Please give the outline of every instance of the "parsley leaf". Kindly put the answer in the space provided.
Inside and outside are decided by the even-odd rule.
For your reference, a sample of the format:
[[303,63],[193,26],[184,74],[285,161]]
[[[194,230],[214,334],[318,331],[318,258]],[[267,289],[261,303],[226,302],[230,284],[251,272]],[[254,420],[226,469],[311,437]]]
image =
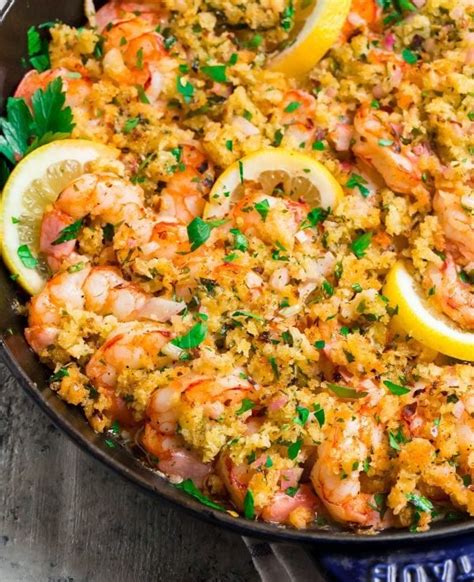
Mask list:
[[240,251],[244,252],[248,250],[248,241],[244,234],[238,229],[234,228],[230,230],[231,234],[233,234],[234,238],[233,248]]
[[193,479],[187,479],[174,486],[178,489],[183,491],[192,497],[196,499],[201,503],[206,506],[220,511],[225,511],[225,508],[219,504],[216,503],[203,494],[196,486],[192,480]]
[[32,269],[36,268],[39,263],[38,259],[33,256],[28,245],[20,245],[17,250],[17,254],[25,268]]
[[301,449],[303,443],[303,439],[299,439],[288,447],[288,456],[291,460],[295,460],[297,457]]
[[189,332],[182,336],[177,337],[171,341],[172,344],[184,350],[191,349],[198,347],[205,339],[207,335],[208,327],[205,322],[199,322],[192,327]]
[[402,52],[402,57],[404,61],[408,64],[416,64],[419,59],[418,55],[406,47]]
[[226,74],[227,69],[226,65],[209,65],[200,67],[201,72],[209,77],[214,81],[220,83],[224,83],[228,82]]
[[254,206],[255,210],[259,213],[264,223],[266,219],[270,209],[270,205],[268,200],[266,199],[265,199],[260,202],[256,203]]
[[365,186],[369,183],[363,177],[357,174],[352,174],[346,184],[346,187],[351,189],[358,188],[361,195],[366,197],[370,194],[370,190]]
[[184,79],[180,75],[177,78],[177,90],[183,97],[185,103],[190,103],[194,94],[194,88],[192,84]]
[[406,497],[411,504],[418,509],[423,512],[430,513],[433,511],[434,507],[431,501],[427,498],[421,495],[419,495],[414,493],[406,494]]
[[245,496],[244,501],[244,516],[248,519],[254,519],[255,515],[254,502],[254,497],[252,491],[248,489]]
[[404,386],[399,385],[387,380],[383,382],[384,384],[389,390],[392,394],[397,395],[399,396],[404,395],[410,392],[410,389]]
[[319,207],[318,207],[311,210],[308,214],[306,218],[303,222],[300,227],[303,231],[308,228],[314,227],[318,224],[323,222],[329,216],[329,211]]
[[68,241],[75,240],[77,237],[82,226],[82,219],[79,219],[68,226],[61,230],[57,239],[52,242],[52,245],[58,245]]
[[371,244],[372,238],[372,233],[368,232],[361,235],[351,243],[350,247],[355,256],[359,259],[365,256],[365,252]]
[[47,70],[51,67],[48,46],[48,41],[42,37],[34,25],[27,30],[27,44],[29,60],[32,67],[41,73]]
[[240,416],[241,415],[248,411],[253,409],[255,407],[255,403],[252,400],[245,398],[242,400],[241,407],[236,411],[236,415]]
[[367,396],[368,392],[360,392],[348,387],[332,383],[327,383],[328,388],[335,394],[340,397],[345,398],[359,399]]
[[39,89],[32,96],[32,104],[33,116],[32,131],[35,138],[29,148],[27,153],[40,146],[55,140],[64,138],[70,135],[75,125],[73,121],[73,116],[70,106],[64,107],[66,100],[66,96],[63,91],[62,78],[57,78],[50,83],[45,90]]
[[188,238],[191,244],[191,251],[194,251],[204,244],[209,238],[213,229],[225,223],[225,220],[205,221],[199,217],[195,217],[187,227]]
[[287,33],[292,29],[294,25],[295,9],[292,0],[290,0],[288,6],[286,6],[282,13],[281,22],[281,26]]

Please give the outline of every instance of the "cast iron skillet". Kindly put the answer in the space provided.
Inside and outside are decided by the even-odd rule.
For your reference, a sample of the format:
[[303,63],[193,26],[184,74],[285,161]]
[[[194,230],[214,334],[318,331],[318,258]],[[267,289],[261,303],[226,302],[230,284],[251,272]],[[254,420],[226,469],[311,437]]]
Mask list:
[[[474,520],[467,520],[454,523],[435,524],[429,532],[414,534],[404,531],[388,531],[375,536],[368,537],[335,528],[299,531],[233,517],[224,512],[209,509],[175,488],[157,474],[143,465],[126,450],[120,447],[112,449],[106,446],[103,438],[93,432],[78,409],[65,404],[48,388],[47,381],[50,371],[40,364],[23,337],[24,319],[14,312],[15,301],[26,299],[10,279],[4,266],[0,263],[0,355],[20,384],[32,398],[69,437],[80,447],[120,474],[150,493],[173,503],[187,511],[210,522],[235,530],[243,534],[272,540],[359,545],[364,544],[399,543],[417,540],[425,540],[474,532]],[[32,25],[57,19],[75,25],[84,23],[83,0],[0,0],[0,93],[2,100],[2,108],[7,97],[12,94],[17,84],[25,72],[20,63],[26,51],[26,30]]]

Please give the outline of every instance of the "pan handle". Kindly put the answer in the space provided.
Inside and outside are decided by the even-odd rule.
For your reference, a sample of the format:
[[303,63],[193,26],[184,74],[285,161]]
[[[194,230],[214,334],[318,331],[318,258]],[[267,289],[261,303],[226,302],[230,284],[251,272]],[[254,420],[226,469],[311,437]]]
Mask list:
[[341,582],[474,582],[474,534],[465,534],[461,536],[444,540],[428,540],[420,544],[414,534],[412,543],[387,547],[376,546],[368,549],[359,548],[354,550],[353,546],[340,546],[335,550],[310,550],[313,557],[325,573],[328,580]]

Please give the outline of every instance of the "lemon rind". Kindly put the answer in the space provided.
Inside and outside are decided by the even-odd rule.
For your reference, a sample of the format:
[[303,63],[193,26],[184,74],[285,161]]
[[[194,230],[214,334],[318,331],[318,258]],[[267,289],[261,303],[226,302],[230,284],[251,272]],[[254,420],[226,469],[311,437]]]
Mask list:
[[399,328],[422,344],[445,355],[461,360],[474,361],[474,333],[461,330],[450,325],[428,308],[416,287],[416,283],[403,262],[399,261],[394,265],[387,278],[384,293],[388,298],[392,307],[398,306],[398,312],[393,318],[393,323]]
[[[12,218],[20,215],[24,203],[18,193],[24,192],[32,181],[41,177],[42,172],[35,170],[36,167],[44,168],[66,159],[74,159],[83,164],[98,158],[102,155],[109,158],[117,157],[118,153],[112,148],[103,144],[85,140],[65,139],[45,145],[35,150],[18,163],[11,173],[3,190],[0,205],[0,248],[4,263],[12,274],[18,277],[16,281],[31,295],[38,293],[44,285],[44,281],[39,272],[33,269],[26,269],[17,255],[17,249],[21,243],[16,226],[12,222]],[[64,152],[71,152],[69,156]]]
[[345,22],[350,11],[351,0],[317,0],[314,10],[307,19],[295,42],[272,59],[269,64],[270,69],[295,77],[299,77],[309,72],[334,44],[338,39]]

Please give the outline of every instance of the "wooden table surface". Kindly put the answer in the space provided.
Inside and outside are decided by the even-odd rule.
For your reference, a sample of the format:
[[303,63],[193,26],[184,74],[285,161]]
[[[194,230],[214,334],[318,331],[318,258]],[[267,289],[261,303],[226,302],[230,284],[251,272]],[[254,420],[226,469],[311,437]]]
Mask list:
[[197,581],[238,581],[253,582],[258,580],[247,551],[240,537],[197,520],[157,500],[147,496],[82,452],[50,423],[48,418],[33,404],[0,362],[0,582],[73,582]]

